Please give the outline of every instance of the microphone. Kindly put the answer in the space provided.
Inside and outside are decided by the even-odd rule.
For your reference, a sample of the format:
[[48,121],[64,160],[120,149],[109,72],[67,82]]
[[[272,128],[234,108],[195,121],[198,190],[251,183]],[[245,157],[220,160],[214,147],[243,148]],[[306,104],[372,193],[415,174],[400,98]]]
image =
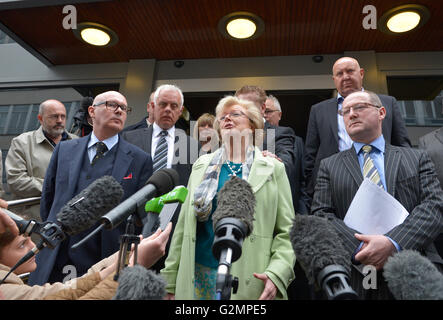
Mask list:
[[115,295],[111,300],[162,300],[166,294],[166,290],[165,288],[167,284],[165,280],[158,274],[140,265],[135,265],[132,267],[127,267],[123,269],[119,278],[119,284]]
[[100,222],[104,225],[106,229],[113,229],[123,221],[127,219],[129,215],[133,213],[140,207],[145,205],[146,201],[152,198],[166,193],[170,191],[178,184],[179,176],[177,172],[173,169],[162,169],[155,172],[148,180],[145,186],[102,217],[101,216]]
[[142,234],[144,238],[148,237],[154,233],[159,227],[163,230],[165,229],[167,225],[171,220],[179,203],[183,203],[186,199],[188,193],[188,189],[183,186],[177,186],[170,192],[159,197],[154,198],[145,203],[145,211],[147,215],[143,223],[143,229]]
[[22,234],[26,236],[29,236],[40,229],[40,223],[35,220],[26,220],[20,216],[6,209],[2,208],[1,210],[5,213],[14,221],[18,228],[19,232],[19,234]]
[[443,300],[443,276],[434,264],[427,258],[421,255],[419,252],[411,250],[403,250],[388,258],[384,266],[383,275],[387,282],[389,289],[396,300]]
[[213,214],[214,242],[213,241],[212,251],[215,257],[219,260],[219,264],[217,272],[216,291],[217,299],[228,300],[230,296],[232,285],[235,294],[238,284],[238,278],[233,279],[229,273],[231,264],[240,258],[242,251],[242,246],[244,239],[250,235],[253,229],[254,213],[256,201],[251,187],[248,182],[237,177],[233,176],[227,181],[218,194],[217,207]]
[[[145,186],[100,218],[100,226],[98,227],[83,239],[72,246],[71,249],[76,249],[83,244],[102,229],[113,229],[129,217],[132,213],[140,213],[137,209],[145,205],[146,201],[152,198],[168,192],[178,183],[179,177],[178,173],[173,169],[160,169],[153,174],[147,181]],[[141,217],[140,220],[144,220]]]
[[7,201],[8,207],[10,209],[14,208],[15,207],[28,206],[38,204],[40,203],[41,197],[30,197],[32,198],[28,198],[13,200]]
[[290,234],[290,238],[295,254],[303,269],[310,284],[316,283],[318,287],[322,289],[328,300],[358,300],[358,295],[349,284],[350,266],[350,257],[343,246],[341,240],[333,227],[326,219],[311,215],[296,215],[294,221]]
[[[36,254],[45,247],[53,249],[62,241],[66,238],[66,234],[71,235],[75,235],[88,229],[94,225],[102,215],[119,203],[123,195],[123,190],[120,184],[111,176],[103,176],[95,181],[64,205],[61,210],[57,215],[57,223],[48,221],[40,223],[33,220],[27,221],[12,213],[8,213],[16,223],[20,233],[29,235],[33,232],[37,233],[41,238],[40,242],[24,256],[19,260],[0,283],[1,283],[18,267]],[[18,221],[17,217],[22,219]]]

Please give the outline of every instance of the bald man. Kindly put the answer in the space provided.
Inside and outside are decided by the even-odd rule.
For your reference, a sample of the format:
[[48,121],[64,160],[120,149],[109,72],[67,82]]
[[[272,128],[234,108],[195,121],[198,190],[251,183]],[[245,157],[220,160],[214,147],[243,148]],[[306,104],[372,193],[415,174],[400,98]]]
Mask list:
[[[307,184],[307,192],[311,199],[313,195],[319,166],[321,160],[341,151],[349,149],[352,145],[352,141],[345,129],[343,118],[338,112],[342,107],[343,100],[350,94],[357,91],[364,91],[363,85],[364,71],[360,66],[356,59],[349,57],[344,57],[337,60],[334,64],[332,70],[332,78],[338,93],[337,97],[326,100],[312,106],[309,119],[305,144],[305,177]],[[383,122],[382,131],[385,140],[389,143],[396,146],[409,147],[411,146],[407,133],[404,120],[401,115],[400,111],[395,98],[390,96],[382,95],[378,95],[382,103],[386,110],[386,116]]]
[[[112,176],[121,184],[124,191],[123,201],[143,187],[152,173],[152,161],[150,156],[142,150],[120,138],[119,134],[124,126],[129,108],[125,97],[116,91],[109,91],[96,96],[92,105],[87,108],[93,124],[93,131],[87,136],[74,140],[61,142],[55,149],[44,180],[40,212],[42,220],[55,222],[57,214],[66,203],[93,182],[97,179],[106,175]],[[75,251],[70,250],[71,246],[82,239],[98,226],[97,225],[80,234],[69,237],[53,250],[44,249],[37,256],[38,267],[30,276],[29,284],[35,284],[42,285],[48,282],[62,281],[67,277],[77,277],[82,275],[95,263],[112,254],[118,250],[120,237],[125,231],[125,222],[112,230],[102,231],[90,239]]]
[[144,128],[148,128],[153,125],[154,121],[155,121],[154,114],[154,97],[155,91],[150,94],[149,102],[148,100],[146,111],[147,109],[147,116],[145,117],[137,123],[127,127],[123,129],[122,133],[128,131],[132,131],[138,129]]
[[[43,181],[49,162],[55,147],[61,141],[77,138],[78,137],[65,131],[66,119],[66,110],[64,104],[58,100],[50,99],[41,103],[37,117],[40,123],[40,127],[36,130],[23,133],[12,139],[11,144],[5,162],[5,168],[8,187],[14,198],[18,199],[41,196]],[[38,204],[29,207],[15,208],[13,211],[30,219],[40,220],[40,207]]]

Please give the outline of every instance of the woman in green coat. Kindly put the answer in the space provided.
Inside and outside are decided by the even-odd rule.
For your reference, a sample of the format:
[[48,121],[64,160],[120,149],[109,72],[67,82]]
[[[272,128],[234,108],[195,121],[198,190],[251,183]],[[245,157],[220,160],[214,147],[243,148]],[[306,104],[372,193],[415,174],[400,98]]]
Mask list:
[[212,245],[214,237],[212,218],[216,205],[217,192],[232,175],[240,177],[251,185],[256,201],[252,234],[243,241],[242,254],[238,260],[232,263],[230,274],[239,279],[238,292],[231,294],[231,299],[287,299],[286,288],[294,278],[293,270],[295,257],[289,237],[289,233],[294,215],[290,186],[283,163],[270,156],[263,156],[261,151],[255,146],[262,143],[263,118],[253,103],[229,96],[222,99],[217,106],[214,127],[221,137],[222,146],[213,153],[201,156],[194,164],[188,184],[189,195],[182,207],[172,240],[165,266],[161,272],[168,284],[166,289],[170,299],[215,299],[215,284],[218,262],[212,253]]

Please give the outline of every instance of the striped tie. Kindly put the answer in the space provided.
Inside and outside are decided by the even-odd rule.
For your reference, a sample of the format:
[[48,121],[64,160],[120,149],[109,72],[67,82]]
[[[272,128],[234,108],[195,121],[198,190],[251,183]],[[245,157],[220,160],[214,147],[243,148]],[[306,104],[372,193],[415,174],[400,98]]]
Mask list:
[[362,147],[364,154],[363,175],[364,177],[369,179],[377,185],[382,188],[384,188],[380,178],[379,173],[372,160],[369,154],[372,150],[372,146],[368,145],[366,145]]
[[166,167],[167,163],[168,145],[166,140],[166,136],[169,135],[167,131],[163,130],[160,134],[160,138],[158,143],[156,147],[155,154],[153,162],[153,170],[154,172],[158,170]]
[[103,158],[106,151],[108,151],[108,149],[105,143],[99,141],[99,142],[96,143],[96,153],[91,163],[91,165],[94,165],[99,159]]

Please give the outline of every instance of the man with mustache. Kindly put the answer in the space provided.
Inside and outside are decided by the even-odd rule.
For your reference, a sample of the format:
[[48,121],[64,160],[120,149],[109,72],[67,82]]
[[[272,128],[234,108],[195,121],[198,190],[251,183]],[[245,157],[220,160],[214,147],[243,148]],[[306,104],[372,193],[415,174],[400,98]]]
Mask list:
[[[363,87],[364,69],[360,67],[359,63],[356,59],[349,57],[342,57],[335,62],[332,69],[333,76],[332,77],[338,93],[337,97],[326,100],[312,106],[310,113],[305,144],[305,175],[308,196],[312,199],[318,170],[321,160],[341,151],[349,149],[352,145],[352,141],[345,129],[343,118],[338,112],[342,107],[343,100],[350,94],[357,91],[364,91]],[[386,110],[386,116],[382,126],[383,135],[387,142],[393,145],[407,147],[411,146],[407,133],[405,125],[395,98],[390,96],[382,95],[378,95],[382,102]]]
[[[142,188],[152,173],[152,161],[149,155],[139,148],[130,144],[121,138],[119,134],[123,128],[130,108],[125,97],[117,91],[108,91],[96,96],[88,110],[92,123],[93,131],[88,135],[79,139],[59,143],[53,153],[44,179],[40,214],[43,221],[57,222],[56,216],[65,204],[97,179],[106,175],[114,177],[121,185],[124,191],[123,201]],[[44,249],[37,256],[38,268],[30,274],[29,284],[35,284],[42,285],[46,283],[60,282],[67,278],[77,277],[82,275],[94,264],[118,250],[120,237],[125,231],[126,223],[122,223],[113,229],[102,231],[96,234],[75,251],[70,249],[72,245],[83,239],[95,229],[97,225],[81,233],[69,237],[53,250]],[[74,275],[72,266],[76,268]]]
[[[64,104],[57,100],[51,99],[45,101],[40,104],[37,118],[41,125],[37,130],[26,132],[12,139],[11,144],[5,162],[5,168],[8,187],[14,198],[18,199],[41,196],[43,181],[49,162],[55,147],[61,141],[77,138],[78,137],[65,131],[66,119],[66,110]],[[40,206],[38,205],[21,207],[13,210],[19,214],[26,214],[32,219],[40,221]]]

